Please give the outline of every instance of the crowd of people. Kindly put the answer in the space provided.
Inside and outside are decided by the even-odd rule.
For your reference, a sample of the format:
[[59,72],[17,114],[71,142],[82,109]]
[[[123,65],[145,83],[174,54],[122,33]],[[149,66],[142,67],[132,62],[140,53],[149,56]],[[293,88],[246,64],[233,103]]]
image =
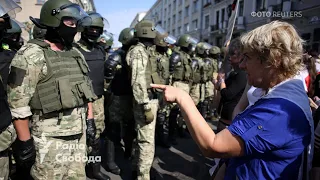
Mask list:
[[[113,37],[106,29],[109,25],[107,20],[96,12],[84,12],[80,6],[67,0],[47,0],[40,11],[40,19],[29,17],[34,24],[33,38],[24,45],[20,42],[21,29],[13,16],[21,9],[13,0],[2,0],[0,4],[0,39],[2,44],[0,54],[0,118],[0,179],[83,179],[87,177],[102,180],[111,178],[101,171],[101,166],[111,173],[119,175],[123,172],[115,161],[116,147],[124,148],[124,157],[132,163],[131,179],[148,180],[155,153],[155,144],[167,148],[177,144],[177,137],[193,138],[205,156],[219,158],[219,165],[212,175],[216,179],[317,179],[320,175],[317,170],[320,145],[320,108],[320,88],[319,84],[320,60],[317,51],[308,49],[294,27],[286,22],[274,21],[259,27],[232,40],[228,46],[220,48],[198,40],[190,35],[184,34],[176,38],[150,20],[142,20],[133,28],[126,28],[121,31],[118,41],[122,43],[122,47],[110,53]],[[213,131],[207,122],[214,119],[218,120],[217,131]],[[79,31],[82,37],[76,43],[74,38]]]

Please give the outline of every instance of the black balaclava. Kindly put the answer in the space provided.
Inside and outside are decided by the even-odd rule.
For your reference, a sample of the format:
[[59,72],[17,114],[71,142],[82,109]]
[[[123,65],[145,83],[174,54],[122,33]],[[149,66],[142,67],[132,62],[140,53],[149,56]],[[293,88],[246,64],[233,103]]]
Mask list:
[[98,29],[98,31],[96,32],[89,31],[89,29],[90,27],[87,28],[86,29],[85,27],[84,32],[81,33],[81,39],[82,39],[87,42],[92,44],[97,42],[98,38],[100,37],[103,32],[103,29],[100,27],[92,27]]
[[74,38],[77,32],[77,28],[76,27],[72,27],[66,26],[62,21],[60,25],[60,26],[56,28],[47,27],[47,32],[45,36],[45,39],[53,43],[60,43],[64,45],[66,49],[70,49],[72,48],[72,44],[74,40]]

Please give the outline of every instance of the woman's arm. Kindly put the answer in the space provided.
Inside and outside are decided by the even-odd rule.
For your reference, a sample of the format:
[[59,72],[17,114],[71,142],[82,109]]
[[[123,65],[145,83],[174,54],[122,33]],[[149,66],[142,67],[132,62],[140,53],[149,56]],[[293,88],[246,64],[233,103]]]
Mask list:
[[194,104],[191,98],[187,93],[183,92],[177,102],[178,103],[183,116],[187,125],[189,131],[201,150],[204,155],[210,157],[224,157],[222,158],[235,157],[240,156],[244,154],[244,146],[243,142],[240,137],[232,135],[229,130],[226,129],[217,134],[216,135],[201,115]]

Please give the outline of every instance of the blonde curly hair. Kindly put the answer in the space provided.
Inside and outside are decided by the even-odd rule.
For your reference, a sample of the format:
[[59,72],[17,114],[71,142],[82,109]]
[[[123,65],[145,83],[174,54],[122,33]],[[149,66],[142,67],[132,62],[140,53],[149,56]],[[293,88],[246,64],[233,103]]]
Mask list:
[[241,42],[241,51],[244,53],[252,53],[257,54],[260,60],[266,62],[268,66],[277,70],[281,79],[285,79],[290,78],[297,74],[300,69],[301,69],[302,63],[303,47],[304,41],[301,39],[296,30],[292,25],[286,22],[274,21],[267,24],[261,26],[241,36],[240,40]]

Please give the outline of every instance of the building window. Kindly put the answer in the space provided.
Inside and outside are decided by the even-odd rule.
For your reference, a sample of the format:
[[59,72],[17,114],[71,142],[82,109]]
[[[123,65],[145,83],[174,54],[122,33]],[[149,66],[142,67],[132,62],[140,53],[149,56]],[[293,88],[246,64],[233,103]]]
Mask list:
[[184,26],[184,32],[188,32],[189,30],[189,24],[187,22]]
[[225,9],[226,8],[222,9],[221,16],[221,22],[224,22],[225,18]]
[[[45,2],[45,0],[37,0],[37,4],[44,4]],[[20,1],[21,0],[19,0],[19,1]]]
[[174,0],[173,3],[173,10],[177,9],[176,8],[176,0]]
[[256,0],[256,11],[264,10],[264,0]]
[[243,16],[244,6],[244,1],[240,1],[239,4],[239,16]]
[[165,7],[164,12],[164,16],[168,15],[167,14],[167,9]]
[[182,0],[179,0],[179,5],[183,4],[182,3]]
[[180,25],[178,28],[178,35],[182,34],[182,29]]
[[215,4],[216,4],[222,1],[223,0],[215,0]]
[[216,24],[218,25],[220,21],[219,20],[219,15],[220,15],[219,11],[216,11]]
[[222,45],[222,37],[217,37],[216,40],[216,46],[221,47]]
[[206,29],[210,28],[209,27],[210,20],[209,15],[206,15],[204,19],[205,20],[204,23],[205,21],[204,28]]
[[167,0],[165,0],[165,4],[167,4]]
[[185,7],[185,17],[188,17],[189,15],[189,6]]
[[178,16],[178,21],[181,21],[182,17],[182,11],[179,11]]
[[175,36],[176,35],[175,30],[174,28],[172,31],[172,35]]
[[170,16],[171,10],[171,3],[168,8],[168,13]]
[[313,37],[314,35],[313,40],[314,42],[319,41],[320,41],[320,28],[318,28],[314,29]]
[[176,21],[176,15],[173,15],[172,20],[173,25]]
[[168,18],[168,31],[170,28],[171,19],[169,18]]
[[166,24],[167,25],[165,20],[164,23],[164,28],[166,28]]
[[197,29],[198,27],[198,20],[196,19],[197,20],[193,20],[192,23],[193,29]]
[[212,3],[211,2],[211,0],[205,0],[204,3],[204,5]]
[[199,0],[195,0],[193,3],[193,13],[196,13],[198,10]]

